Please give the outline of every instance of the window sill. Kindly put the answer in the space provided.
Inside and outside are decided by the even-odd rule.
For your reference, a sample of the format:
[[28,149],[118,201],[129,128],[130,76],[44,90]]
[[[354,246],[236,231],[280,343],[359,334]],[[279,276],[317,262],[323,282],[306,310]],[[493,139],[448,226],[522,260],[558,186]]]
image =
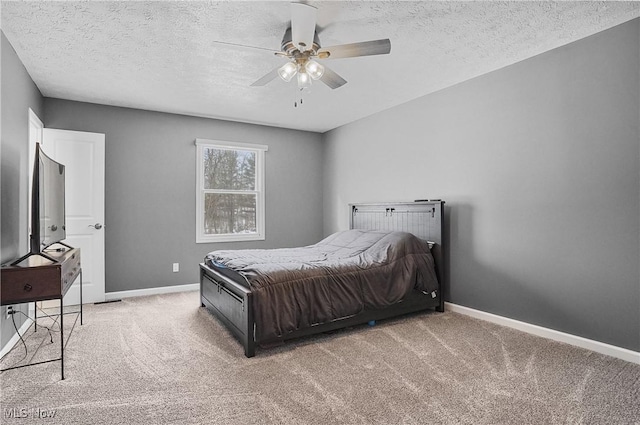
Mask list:
[[231,242],[235,242],[256,241],[265,240],[265,236],[257,234],[252,234],[250,235],[227,235],[205,236],[198,236],[196,239],[196,243],[210,243]]

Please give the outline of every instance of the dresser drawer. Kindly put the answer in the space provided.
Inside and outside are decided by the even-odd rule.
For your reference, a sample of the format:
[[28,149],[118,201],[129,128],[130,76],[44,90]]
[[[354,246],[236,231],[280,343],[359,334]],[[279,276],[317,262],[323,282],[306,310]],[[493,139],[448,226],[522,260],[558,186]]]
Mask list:
[[15,304],[39,300],[43,300],[59,298],[61,293],[60,278],[60,268],[50,267],[41,267],[30,269],[11,269],[7,270],[3,269],[0,277],[2,284],[0,295],[2,305],[11,304]]

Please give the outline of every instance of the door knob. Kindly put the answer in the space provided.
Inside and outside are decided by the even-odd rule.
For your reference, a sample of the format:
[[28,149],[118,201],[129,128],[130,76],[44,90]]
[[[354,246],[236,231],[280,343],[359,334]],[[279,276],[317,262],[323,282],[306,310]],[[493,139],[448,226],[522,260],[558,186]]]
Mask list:
[[89,225],[88,227],[92,227],[96,229],[96,230],[100,230],[103,226],[102,224],[98,223],[97,223],[93,225]]

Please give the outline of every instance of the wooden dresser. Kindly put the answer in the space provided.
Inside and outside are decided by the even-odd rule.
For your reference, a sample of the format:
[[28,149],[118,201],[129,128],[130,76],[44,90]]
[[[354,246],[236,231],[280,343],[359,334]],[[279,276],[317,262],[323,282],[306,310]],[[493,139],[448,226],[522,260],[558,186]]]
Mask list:
[[55,262],[38,255],[32,255],[16,265],[2,267],[0,279],[1,289],[0,296],[2,305],[16,304],[62,298],[80,273],[81,268],[79,248],[71,248],[64,251],[47,252],[48,256],[56,260]]

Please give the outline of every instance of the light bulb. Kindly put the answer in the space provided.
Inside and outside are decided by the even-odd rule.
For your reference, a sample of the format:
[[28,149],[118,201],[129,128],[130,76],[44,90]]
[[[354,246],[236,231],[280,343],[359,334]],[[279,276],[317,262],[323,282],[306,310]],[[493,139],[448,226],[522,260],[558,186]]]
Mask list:
[[312,79],[317,80],[321,78],[324,73],[324,66],[313,60],[310,60],[306,63],[305,68],[307,72],[311,77]]
[[278,73],[282,80],[286,81],[284,82],[289,82],[297,72],[297,65],[293,62],[288,62],[280,68],[278,69]]
[[298,74],[297,80],[299,89],[303,89],[308,88],[310,87],[312,83],[312,79],[310,77],[308,73],[301,70]]

